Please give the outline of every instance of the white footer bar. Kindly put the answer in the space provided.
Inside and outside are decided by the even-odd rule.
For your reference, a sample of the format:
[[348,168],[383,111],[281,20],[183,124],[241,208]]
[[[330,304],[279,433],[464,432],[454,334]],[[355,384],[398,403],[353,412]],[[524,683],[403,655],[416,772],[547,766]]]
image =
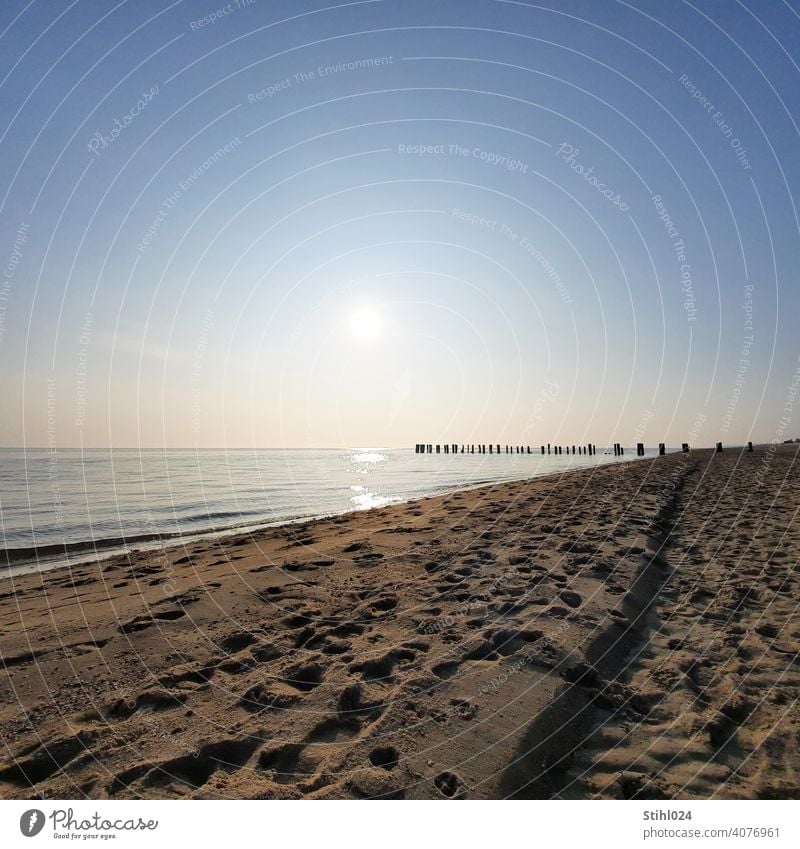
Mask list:
[[398,847],[448,845],[463,849],[495,847],[590,847],[594,849],[627,849],[640,846],[749,847],[800,846],[800,801],[607,802],[539,801],[492,802],[336,801],[65,801],[0,801],[0,843],[5,847],[79,843],[102,843],[120,846],[174,847],[187,845],[185,841],[220,842],[225,847],[238,846],[243,839],[256,846],[295,846],[352,849],[356,846]]

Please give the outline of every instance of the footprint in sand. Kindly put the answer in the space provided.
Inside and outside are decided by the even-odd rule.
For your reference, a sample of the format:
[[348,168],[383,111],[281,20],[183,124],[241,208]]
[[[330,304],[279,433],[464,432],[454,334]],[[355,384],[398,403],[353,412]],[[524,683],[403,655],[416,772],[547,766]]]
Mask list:
[[576,609],[581,606],[583,600],[581,596],[576,592],[568,590],[562,590],[559,594],[560,599],[571,608]]
[[286,670],[278,680],[302,692],[308,692],[314,689],[322,683],[324,679],[324,669],[320,664],[313,662],[310,663],[298,664]]
[[249,712],[260,712],[271,709],[280,710],[286,709],[300,701],[302,697],[295,691],[293,691],[285,685],[278,684],[270,686],[262,684],[256,684],[248,689],[237,704]]
[[466,788],[461,778],[455,773],[449,771],[445,771],[438,774],[434,780],[434,785],[439,792],[444,796],[448,798],[457,798],[462,796],[466,793]]
[[186,610],[172,610],[170,611],[165,611],[149,616],[138,617],[126,623],[123,623],[118,626],[119,633],[126,634],[137,632],[153,626],[179,619],[186,615]]
[[223,638],[218,644],[219,648],[229,654],[234,654],[252,645],[256,640],[256,636],[248,631],[234,633]]
[[217,770],[232,772],[242,768],[256,749],[262,744],[262,740],[254,736],[242,739],[226,740],[208,744],[192,754],[162,762],[154,767],[143,777],[142,784],[147,787],[164,787],[172,785],[173,789],[180,790],[181,785],[190,789],[196,789],[203,786]]
[[393,746],[383,746],[372,750],[369,755],[369,760],[372,765],[389,771],[395,768],[399,761],[399,753]]

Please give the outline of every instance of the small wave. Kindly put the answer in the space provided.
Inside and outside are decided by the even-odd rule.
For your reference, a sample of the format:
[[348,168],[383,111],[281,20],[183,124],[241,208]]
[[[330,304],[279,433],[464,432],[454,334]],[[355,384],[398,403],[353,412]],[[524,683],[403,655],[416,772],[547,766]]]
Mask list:
[[163,534],[151,533],[130,536],[74,542],[54,543],[27,547],[0,549],[0,564],[11,565],[33,560],[48,559],[59,556],[125,546],[135,543],[174,538],[182,535],[177,533],[169,533]]

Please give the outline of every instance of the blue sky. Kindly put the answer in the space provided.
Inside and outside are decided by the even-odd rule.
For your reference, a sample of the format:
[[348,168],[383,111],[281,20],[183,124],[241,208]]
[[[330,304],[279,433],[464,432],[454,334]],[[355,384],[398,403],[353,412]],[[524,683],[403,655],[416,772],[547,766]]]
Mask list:
[[[3,109],[0,166],[0,342],[3,445],[280,446],[410,445],[418,441],[714,443],[783,439],[800,434],[792,414],[798,383],[798,128],[800,9],[796,3],[514,2],[230,2],[10,2],[0,12]],[[353,334],[352,317],[367,309],[375,332]]]

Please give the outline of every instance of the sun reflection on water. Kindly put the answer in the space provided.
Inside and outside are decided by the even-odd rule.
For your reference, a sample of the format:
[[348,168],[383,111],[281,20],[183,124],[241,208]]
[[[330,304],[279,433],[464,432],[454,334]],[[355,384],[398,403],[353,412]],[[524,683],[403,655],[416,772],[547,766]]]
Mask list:
[[385,462],[388,458],[385,454],[374,452],[365,452],[352,455],[352,463],[369,464],[376,464],[381,462]]

